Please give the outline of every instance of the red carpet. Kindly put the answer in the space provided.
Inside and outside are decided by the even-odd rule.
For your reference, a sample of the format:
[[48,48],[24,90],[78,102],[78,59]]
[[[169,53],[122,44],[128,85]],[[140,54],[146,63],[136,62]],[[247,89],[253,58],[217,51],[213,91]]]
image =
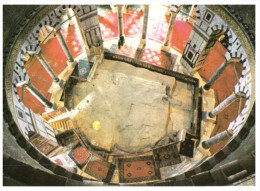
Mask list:
[[83,45],[82,43],[83,41],[81,36],[80,33],[78,26],[72,25],[70,25],[69,28],[62,29],[62,33],[68,47],[71,54],[73,58],[75,58],[81,54],[83,50],[82,49]]
[[141,61],[147,62],[154,65],[167,69],[170,69],[171,65],[171,56],[159,50],[150,48],[144,48],[143,53],[141,59]]
[[174,48],[176,50],[181,53],[183,53],[183,52],[188,41],[188,40],[193,28],[190,24],[187,23],[182,21],[176,20],[174,24],[173,30],[172,32],[172,36],[170,40],[170,46]]
[[153,40],[158,42],[163,43],[164,40],[167,32],[168,26],[168,22],[166,20],[158,19],[149,19],[148,22],[148,28],[147,37],[149,40]]
[[142,22],[143,12],[136,11],[132,10],[127,10],[126,13],[123,18],[124,24],[124,33],[126,37],[139,37],[140,39],[142,32]]
[[[40,114],[45,112],[45,108],[43,104],[37,99],[27,90],[25,89],[27,88],[18,87],[17,90],[19,96],[24,105],[28,108],[33,109],[31,110],[35,113],[40,113]],[[24,90],[23,97],[22,94],[22,88]]]
[[106,182],[110,182],[115,170],[115,165],[106,161],[99,156],[95,155],[93,155],[93,156],[89,162],[88,163],[86,167],[85,172],[90,175],[101,181]]
[[[175,48],[178,51],[182,53],[189,38],[190,34],[192,30],[192,26],[189,24],[183,21],[176,20],[174,26],[172,33],[172,37],[170,41],[170,46]],[[143,12],[131,10],[127,10],[125,14],[123,14],[124,29],[124,33],[126,37],[141,37],[142,29],[142,22]],[[118,24],[117,13],[113,13],[110,9],[110,11],[100,13],[99,18],[101,29],[102,36],[104,41],[116,38],[118,37]],[[148,18],[147,39],[155,41],[163,44],[168,29],[169,17],[170,16],[166,16],[158,19]]]
[[73,148],[69,154],[69,157],[81,168],[91,159],[92,155],[92,153],[79,144]]
[[[124,55],[130,57],[135,58],[135,54],[136,50],[134,47],[128,46],[126,43],[124,46],[119,49],[116,48],[116,51],[113,53]],[[117,44],[115,44],[113,45],[117,47]]]
[[171,144],[157,148],[153,150],[153,154],[154,158],[157,168],[161,168],[162,167],[174,165],[180,163],[181,163],[181,159],[176,145],[175,143],[173,144]]
[[[36,57],[33,58],[25,63],[25,68],[30,78],[32,84],[37,88],[39,92],[43,95],[50,101],[51,95],[48,91],[51,86],[53,81],[49,74],[46,71],[39,61]],[[67,62],[66,64],[67,59],[65,54],[57,38],[58,37],[54,37],[41,46],[43,58],[47,61],[54,72],[58,76],[67,66]],[[62,29],[62,33],[65,40],[72,56],[75,58],[82,53],[81,37],[79,34],[79,28],[72,25],[68,28]],[[44,105],[39,102],[33,95],[24,88],[23,102],[25,106],[33,110],[34,113],[41,113],[45,112]],[[17,91],[20,98],[22,101],[22,92],[21,88],[17,88]]]
[[111,39],[117,38],[118,36],[118,24],[117,13],[113,13],[111,9],[110,11],[105,12],[104,15],[99,15],[99,19],[101,32],[103,40],[105,41]]
[[147,181],[155,180],[160,179],[160,173],[159,169],[155,167],[153,156],[142,156],[144,157],[128,158],[119,158],[118,161],[119,176],[120,182],[125,183],[129,183]]
[[[235,68],[231,63],[224,71],[211,88],[215,90],[216,106],[224,100],[234,91],[234,87],[238,81],[236,77],[235,71],[236,71],[239,79],[241,75],[243,67],[242,64],[235,64]],[[205,61],[205,65],[200,69],[199,73],[205,80],[205,82],[214,74],[217,69],[225,60],[223,56],[225,55],[226,51],[218,41],[214,46],[208,57],[207,57]],[[239,99],[230,105],[217,115],[217,119],[216,124],[211,136],[213,136],[227,129],[229,125],[229,123],[233,121],[238,115],[239,103]],[[212,154],[217,152],[225,146],[226,142],[223,142],[219,144],[214,146],[210,150]],[[243,108],[245,103],[245,99],[243,97],[242,101],[241,108]]]

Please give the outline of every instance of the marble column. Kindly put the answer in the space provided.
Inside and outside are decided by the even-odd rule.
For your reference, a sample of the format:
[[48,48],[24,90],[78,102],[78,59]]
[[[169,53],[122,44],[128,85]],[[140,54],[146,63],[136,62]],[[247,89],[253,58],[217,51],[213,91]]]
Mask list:
[[47,62],[42,55],[41,51],[38,51],[40,52],[36,54],[36,56],[42,65],[45,69],[55,82],[59,82],[60,80],[56,75]]
[[239,96],[235,94],[235,92],[232,93],[232,94],[223,101],[209,113],[209,117],[213,118],[214,117],[220,112],[224,109],[235,100],[235,99]]
[[143,50],[146,44],[146,38],[147,32],[148,22],[149,6],[150,5],[144,5],[143,4],[142,9],[144,13],[143,19],[142,32],[141,38],[138,46],[136,50],[135,57],[135,58],[139,60],[142,55]]
[[56,33],[56,35],[61,46],[66,56],[68,61],[70,62],[74,62],[74,60],[71,54],[65,41],[62,35],[60,30],[59,29]]
[[226,130],[212,137],[207,140],[202,142],[202,147],[205,149],[207,149],[219,143],[229,139],[233,134],[233,131],[231,130]]
[[195,8],[195,5],[192,5],[190,9],[189,16],[190,17],[192,17],[192,13]]
[[110,8],[111,8],[113,13],[117,12],[116,11],[115,5],[110,4]]
[[192,5],[192,6],[189,13],[188,22],[193,25],[194,25],[195,22],[196,24],[196,20],[193,16],[193,12],[195,8],[195,5]]
[[24,81],[19,83],[15,86],[20,87],[24,87],[35,97],[44,105],[48,108],[54,108],[56,104],[51,103],[48,99],[37,90],[30,82],[31,81]]
[[143,10],[144,14],[143,18],[142,33],[141,39],[146,40],[147,29],[148,25],[148,19],[149,9],[149,5],[143,5]]
[[227,178],[228,182],[231,183],[235,182],[242,179],[242,178],[246,178],[244,177],[248,176],[248,174],[247,170],[243,170],[239,172],[228,177]]
[[206,90],[209,90],[212,86],[214,83],[224,71],[230,62],[225,61],[223,64],[222,62],[222,64],[213,75],[204,86],[205,91]]
[[170,22],[169,24],[167,33],[164,41],[163,46],[166,46],[166,48],[169,44],[170,39],[174,25],[175,20],[177,13],[173,12],[171,12]]
[[123,14],[122,9],[123,5],[117,5],[118,15],[118,29],[119,35],[118,46],[120,50],[120,47],[124,45],[125,41],[123,31]]

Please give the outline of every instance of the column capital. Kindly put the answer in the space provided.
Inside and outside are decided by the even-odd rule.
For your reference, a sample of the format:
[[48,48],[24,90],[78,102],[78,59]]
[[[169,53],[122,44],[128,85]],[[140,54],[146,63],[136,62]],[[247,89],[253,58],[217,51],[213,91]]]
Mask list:
[[149,8],[149,5],[142,5],[142,9],[146,9]]
[[16,84],[16,87],[21,87],[30,85],[30,80],[31,79],[20,82]]
[[234,88],[234,92],[237,97],[246,97],[248,90],[248,88],[247,87],[242,85],[236,84]]
[[118,8],[121,8],[125,5],[113,5]]
[[38,46],[35,52],[35,55],[40,55],[42,52],[41,48],[42,47]]
[[177,14],[182,8],[182,6],[180,5],[171,5],[170,9],[171,13],[172,13],[172,12]]

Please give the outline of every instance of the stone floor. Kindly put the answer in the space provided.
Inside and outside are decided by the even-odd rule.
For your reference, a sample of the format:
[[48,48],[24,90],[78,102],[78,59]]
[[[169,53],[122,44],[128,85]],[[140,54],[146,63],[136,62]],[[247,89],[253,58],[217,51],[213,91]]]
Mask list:
[[[92,145],[114,153],[121,151],[129,153],[141,153],[152,149],[156,143],[162,139],[167,135],[171,135],[179,130],[184,128],[188,131],[193,118],[193,108],[192,104],[193,90],[190,85],[176,81],[174,77],[164,75],[144,69],[138,68],[126,63],[108,60],[104,60],[98,68],[93,81],[89,83],[79,83],[73,87],[71,100],[72,110],[80,110],[73,118],[80,129],[86,136]],[[93,130],[92,123],[97,120],[102,124],[100,130]],[[168,95],[171,94],[171,98],[167,100],[166,87],[170,87]]]

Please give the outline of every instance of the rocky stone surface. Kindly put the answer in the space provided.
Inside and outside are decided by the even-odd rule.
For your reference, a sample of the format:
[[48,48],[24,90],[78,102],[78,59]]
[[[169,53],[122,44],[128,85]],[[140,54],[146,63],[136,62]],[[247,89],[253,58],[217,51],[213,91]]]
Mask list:
[[[115,146],[120,150],[131,153],[142,152],[149,150],[161,139],[166,135],[166,129],[168,121],[169,109],[169,103],[162,98],[166,96],[166,88],[168,85],[171,89],[175,84],[175,78],[135,67],[125,63],[106,60],[98,67],[94,80],[90,83],[87,82],[78,84],[73,88],[72,99],[74,108],[81,108],[77,115],[75,115],[74,119],[77,125],[86,136],[93,146],[99,147],[111,152]],[[92,123],[97,120],[101,122],[101,127],[99,131],[92,129]]]
[[[171,104],[170,111],[170,120],[169,127],[168,131],[170,134],[173,133],[173,130],[178,131],[182,129],[186,129],[187,131],[188,132],[193,134],[192,130],[191,129],[191,123],[193,122],[193,118],[194,112],[193,103],[194,91],[191,85],[183,82],[178,81],[176,84],[172,97],[173,98],[169,100]],[[171,123],[172,125],[171,127],[170,125]]]

